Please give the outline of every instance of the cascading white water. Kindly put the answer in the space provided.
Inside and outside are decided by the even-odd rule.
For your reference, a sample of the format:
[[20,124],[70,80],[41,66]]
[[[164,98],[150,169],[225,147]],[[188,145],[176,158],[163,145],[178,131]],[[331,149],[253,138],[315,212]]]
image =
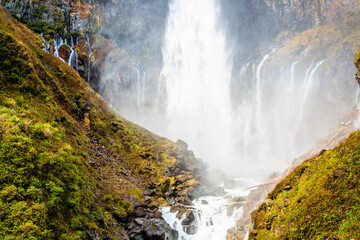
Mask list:
[[[233,129],[236,134],[236,155],[239,160],[239,166],[245,165],[245,171],[241,168],[237,169],[237,173],[259,175],[279,171],[290,165],[291,161],[305,153],[321,138],[326,136],[330,128],[336,124],[340,117],[345,115],[352,108],[351,104],[345,107],[341,101],[334,99],[339,99],[339,87],[323,76],[324,72],[325,61],[321,60],[308,63],[305,58],[307,51],[303,51],[294,61],[277,68],[272,59],[276,52],[264,55],[257,65],[249,63],[240,71],[239,86],[242,86],[234,98],[241,99],[237,107]],[[351,88],[349,84],[349,94],[353,94]]]
[[[352,99],[340,96],[347,92],[352,96],[352,85],[343,80],[340,85],[338,79],[326,80],[324,75],[331,64],[320,61],[321,56],[317,55],[317,60],[312,59],[315,51],[312,45],[297,53],[284,52],[284,48],[276,49],[265,55],[256,61],[247,63],[239,70],[240,76],[231,75],[238,70],[233,68],[226,45],[226,40],[220,19],[221,11],[218,0],[194,0],[190,1],[170,0],[169,10],[163,48],[163,63],[156,95],[154,91],[154,79],[145,79],[143,70],[137,59],[125,51],[114,54],[109,54],[101,85],[103,92],[125,117],[158,134],[174,140],[183,139],[196,154],[215,168],[219,168],[233,177],[242,176],[266,176],[276,171],[283,171],[293,159],[307,152],[318,140],[326,135],[332,126],[351,109]],[[286,63],[280,66],[275,63],[274,56]],[[293,59],[287,63],[284,58]],[[115,63],[120,63],[120,69]],[[116,60],[115,55],[121,59]]]
[[[58,58],[64,62],[66,61],[59,55],[59,50],[62,46],[66,46],[70,49],[70,53],[68,61],[68,65],[75,69],[77,72],[78,70],[78,55],[76,50],[76,46],[78,42],[78,38],[77,36],[75,43],[72,36],[70,36],[70,40],[57,37],[53,39],[54,48],[54,52],[53,54]],[[41,36],[44,45],[43,49],[44,51],[49,52],[50,50],[50,46],[49,42],[47,42],[42,33],[40,36]]]
[[163,61],[162,78],[167,95],[166,112],[167,128],[157,131],[175,140],[179,138],[185,140],[196,153],[214,166],[219,167],[230,163],[232,154],[232,142],[231,126],[232,118],[229,86],[231,75],[231,67],[225,45],[226,39],[220,23],[220,9],[216,0],[197,0],[187,1],[175,0],[170,3],[163,52]]
[[[188,234],[185,232],[181,223],[182,219],[176,218],[176,213],[171,213],[170,208],[166,207],[161,209],[164,218],[169,224],[173,228],[179,232],[179,240],[221,240],[226,239],[227,230],[235,226],[235,223],[242,215],[243,208],[239,205],[233,207],[232,209],[231,205],[234,204],[233,199],[240,196],[247,196],[251,190],[245,188],[231,189],[225,189],[226,193],[226,197],[219,197],[209,196],[196,199],[193,206],[190,206],[194,209],[195,215],[195,222],[197,230],[196,233]],[[254,178],[242,178],[236,180],[242,181],[247,186],[252,186],[258,183]]]
[[90,38],[88,34],[86,34],[86,40],[88,44],[89,48],[88,59],[88,70],[87,77],[88,83],[90,82],[91,74],[91,63],[92,49],[90,41]]

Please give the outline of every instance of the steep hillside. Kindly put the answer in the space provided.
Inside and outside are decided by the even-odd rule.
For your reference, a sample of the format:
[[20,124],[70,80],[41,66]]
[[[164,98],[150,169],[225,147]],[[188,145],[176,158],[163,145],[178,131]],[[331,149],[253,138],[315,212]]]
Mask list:
[[[360,182],[359,174],[360,164],[359,158],[360,150],[360,131],[351,134],[346,141],[333,149],[322,152],[319,156],[313,158],[306,161],[289,174],[284,180],[280,182],[268,196],[264,203],[256,210],[252,214],[253,227],[250,232],[249,239],[358,239],[360,232],[359,220],[360,212],[360,194],[358,186]],[[360,72],[359,59],[359,53],[355,63]],[[359,72],[356,76],[358,80]]]
[[198,171],[202,163],[195,159],[194,154],[187,150],[187,145],[180,141],[176,144],[164,138],[159,137],[115,114],[107,103],[83,81],[77,73],[65,63],[41,49],[41,38],[15,20],[4,10],[0,9],[0,189],[0,239],[103,239],[126,239],[134,237],[152,239],[168,236],[172,239],[177,236],[162,219],[158,206],[168,204],[165,198],[171,203],[187,203],[199,185],[193,173]]

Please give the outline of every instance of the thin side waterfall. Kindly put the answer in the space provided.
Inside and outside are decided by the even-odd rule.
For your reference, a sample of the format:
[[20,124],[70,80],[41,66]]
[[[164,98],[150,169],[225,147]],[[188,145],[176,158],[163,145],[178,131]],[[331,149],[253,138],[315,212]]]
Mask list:
[[68,65],[75,69],[77,72],[78,70],[78,56],[76,48],[76,46],[78,42],[78,38],[76,38],[76,42],[75,43],[72,35],[70,38],[70,44],[67,44],[71,51],[68,62]]
[[50,45],[46,40],[44,37],[44,35],[42,32],[40,35],[42,39],[44,45],[43,50],[47,52],[51,51],[50,50]]
[[[70,40],[57,37],[53,39],[54,49],[54,56],[55,56],[64,62],[66,61],[59,55],[59,50],[62,46],[66,46],[69,48],[70,52],[69,58],[67,62],[70,67],[74,68],[77,72],[78,70],[78,56],[76,48],[76,46],[78,43],[78,38],[77,36],[75,43],[73,37],[74,36],[70,36]],[[48,41],[44,38],[43,33],[40,35],[42,39],[44,45],[43,50],[47,52],[51,51],[50,50],[50,45]]]
[[60,60],[64,61],[64,59],[62,59],[59,55],[59,50],[61,46],[65,44],[65,43],[64,39],[60,38],[55,38],[54,40],[53,38],[54,46],[54,55],[60,59]]
[[136,90],[137,98],[136,96],[137,102],[137,106],[139,109],[141,105],[144,101],[144,84],[145,74],[143,70],[144,69],[139,70],[138,63],[137,65],[131,56],[130,56],[126,50],[124,50],[124,52],[127,57],[130,61],[132,65],[132,66],[135,71],[137,75],[136,80]]
[[[237,135],[235,139],[237,154],[239,161],[239,166],[250,166],[255,172],[247,167],[239,168],[238,172],[246,169],[245,173],[264,174],[286,168],[292,160],[309,150],[316,140],[322,137],[325,131],[321,130],[315,125],[314,118],[321,119],[323,113],[322,108],[330,105],[330,100],[320,97],[323,90],[320,83],[319,72],[324,61],[312,62],[305,72],[301,64],[306,53],[301,53],[299,58],[289,64],[275,68],[269,64],[272,60],[272,56],[276,51],[271,53],[264,56],[257,65],[252,63],[246,63],[240,72],[239,85],[248,87],[241,88],[235,98],[242,99],[235,112],[235,120],[232,126]],[[334,90],[335,86],[323,85]],[[256,83],[256,87],[251,87],[252,82]],[[326,129],[333,126],[327,125]],[[333,124],[337,123],[334,119]]]
[[91,62],[92,50],[90,40],[89,34],[86,34],[86,40],[88,44],[89,48],[88,59],[88,71],[87,75],[88,73],[87,77],[88,83],[90,83],[91,73]]
[[185,140],[197,154],[215,167],[219,167],[230,164],[232,155],[232,133],[231,129],[232,117],[230,90],[231,67],[225,44],[225,34],[221,26],[220,17],[221,11],[216,0],[197,0],[189,1],[173,0],[169,6],[169,12],[163,50],[163,66],[161,79],[167,94],[167,105],[166,112],[167,128],[159,132],[175,140],[179,138]]
[[266,54],[262,60],[257,68],[256,73],[256,114],[256,122],[258,125],[258,130],[260,127],[261,121],[261,117],[262,109],[261,111],[262,105],[262,82],[262,69],[264,65],[264,64],[269,57],[269,54]]

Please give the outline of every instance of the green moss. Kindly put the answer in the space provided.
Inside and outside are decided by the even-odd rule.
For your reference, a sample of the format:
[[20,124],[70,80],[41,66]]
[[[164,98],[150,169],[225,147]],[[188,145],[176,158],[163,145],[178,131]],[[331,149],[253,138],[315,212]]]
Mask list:
[[[259,236],[276,233],[274,229],[282,229],[277,232],[276,238],[281,239],[326,239],[335,237],[341,239],[355,238],[360,235],[359,220],[360,193],[358,187],[360,183],[360,132],[355,132],[341,145],[331,150],[327,151],[319,157],[307,161],[293,171],[289,176],[276,186],[274,190],[269,194],[269,198],[273,200],[273,205],[269,208],[259,209],[256,215],[265,221],[272,224],[271,230],[260,227],[256,228],[257,236],[252,235],[252,239],[268,239]],[[282,204],[285,198],[289,199],[290,203],[287,207]],[[283,190],[286,186],[290,185],[291,189],[287,191]],[[275,222],[270,222],[276,214],[277,217]]]

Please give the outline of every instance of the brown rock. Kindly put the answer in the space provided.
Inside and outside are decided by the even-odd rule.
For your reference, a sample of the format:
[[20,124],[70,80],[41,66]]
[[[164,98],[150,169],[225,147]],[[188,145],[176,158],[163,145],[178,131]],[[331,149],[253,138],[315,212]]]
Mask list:
[[83,125],[86,129],[90,130],[90,122],[89,115],[90,114],[86,113],[84,115],[84,120]]

